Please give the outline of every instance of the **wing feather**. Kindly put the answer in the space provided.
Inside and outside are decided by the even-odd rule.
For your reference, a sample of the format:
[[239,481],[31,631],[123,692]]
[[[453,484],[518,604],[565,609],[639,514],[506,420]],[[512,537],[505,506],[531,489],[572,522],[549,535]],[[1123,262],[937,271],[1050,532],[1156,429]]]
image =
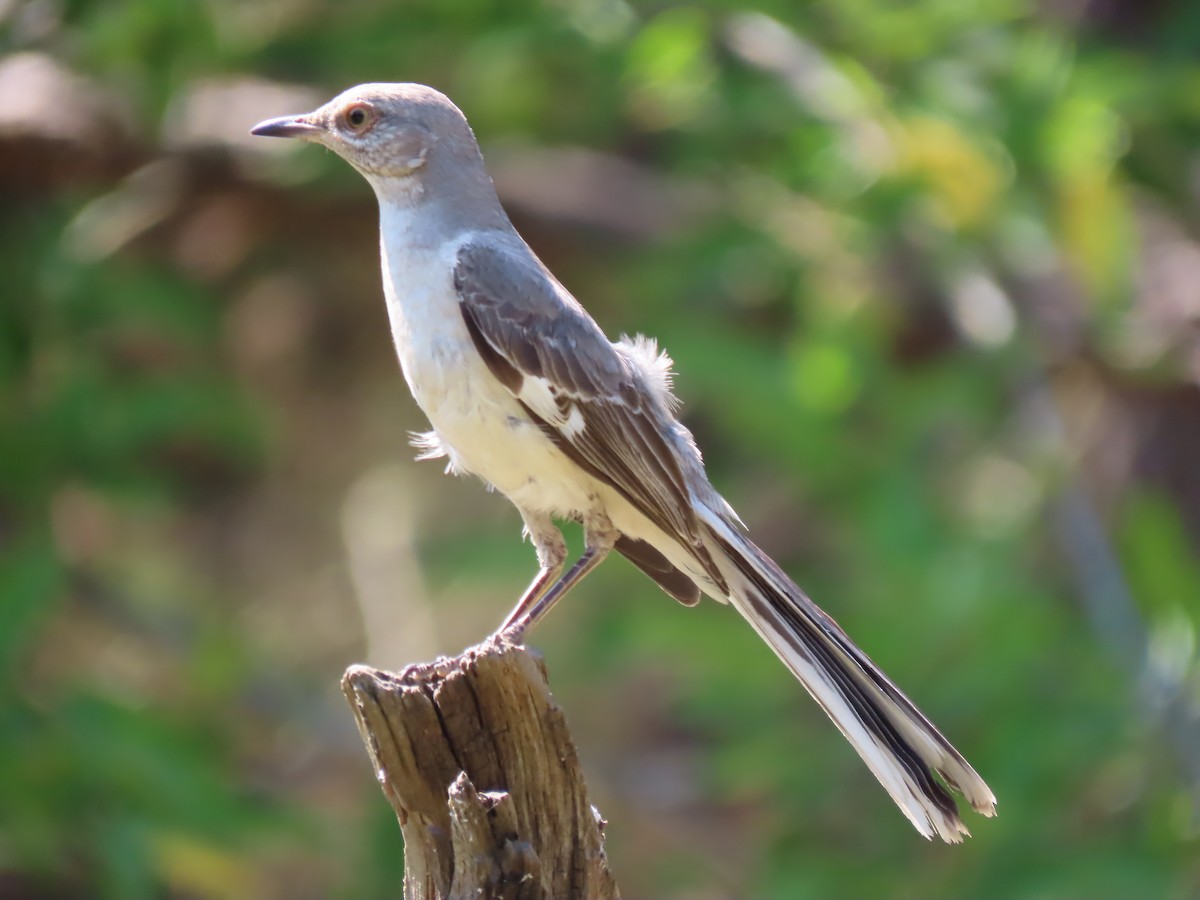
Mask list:
[[495,376],[514,395],[559,448],[593,476],[611,486],[658,527],[689,549],[718,585],[724,582],[701,538],[702,529],[693,507],[690,467],[700,463],[685,456],[695,448],[680,441],[673,418],[628,351],[610,342],[589,315],[525,247],[509,248],[495,243],[471,242],[460,248],[453,278],[464,320],[479,352]]

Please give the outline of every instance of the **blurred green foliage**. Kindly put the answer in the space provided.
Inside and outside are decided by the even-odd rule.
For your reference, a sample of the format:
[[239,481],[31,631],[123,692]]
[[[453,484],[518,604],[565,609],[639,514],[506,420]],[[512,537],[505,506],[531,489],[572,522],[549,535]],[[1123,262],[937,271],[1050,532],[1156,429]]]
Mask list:
[[[683,612],[622,563],[606,564],[538,635],[607,819],[615,871],[628,897],[1191,897],[1200,892],[1195,626],[1200,612],[1200,286],[1200,17],[1194,4],[1037,4],[1024,0],[850,0],[693,6],[598,0],[303,3],[19,1],[0,9],[0,542],[0,895],[7,897],[399,897],[399,838],[332,685],[378,635],[362,634],[348,519],[359,477],[405,457],[404,428],[419,426],[390,355],[377,282],[370,194],[346,166],[319,150],[258,147],[240,137],[256,119],[290,112],[268,81],[312,87],[314,102],[359,81],[418,80],[446,90],[471,117],[519,227],[609,332],[656,335],[675,357],[686,414],[717,482],[761,541],[929,713],[994,787],[1001,812],[961,848],[921,844],[855,757],[749,631],[716,604]],[[406,597],[427,581],[437,635],[412,653],[452,652],[499,621],[534,564],[503,501],[413,466],[392,518],[414,521],[417,575],[391,589]],[[580,147],[632,167],[601,167],[591,188],[552,165],[520,178],[521,162]],[[607,193],[649,203],[612,210]]]

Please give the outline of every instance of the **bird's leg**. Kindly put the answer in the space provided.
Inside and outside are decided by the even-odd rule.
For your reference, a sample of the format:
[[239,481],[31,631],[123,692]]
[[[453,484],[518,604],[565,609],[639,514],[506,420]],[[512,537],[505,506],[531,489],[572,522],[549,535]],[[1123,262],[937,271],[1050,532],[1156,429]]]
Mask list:
[[584,523],[585,551],[566,573],[540,594],[527,601],[533,590],[542,580],[543,570],[501,628],[501,632],[514,643],[521,644],[527,631],[536,625],[563,596],[604,560],[613,547],[619,535],[605,515],[599,513],[587,518]]
[[521,510],[525,534],[533,543],[540,567],[539,571],[507,617],[498,631],[505,632],[528,615],[529,611],[557,580],[563,571],[567,554],[567,548],[561,533],[548,515]]

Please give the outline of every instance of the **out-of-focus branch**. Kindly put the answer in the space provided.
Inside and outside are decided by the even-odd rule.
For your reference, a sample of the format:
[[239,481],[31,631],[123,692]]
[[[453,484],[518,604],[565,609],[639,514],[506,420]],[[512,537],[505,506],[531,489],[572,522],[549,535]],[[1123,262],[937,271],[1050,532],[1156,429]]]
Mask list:
[[614,898],[619,895],[603,849],[602,820],[589,802],[579,762],[562,713],[550,695],[543,665],[527,649],[493,638],[455,658],[412,666],[397,674],[353,665],[341,681],[384,793],[397,814],[405,843],[404,900],[464,900],[468,898]]

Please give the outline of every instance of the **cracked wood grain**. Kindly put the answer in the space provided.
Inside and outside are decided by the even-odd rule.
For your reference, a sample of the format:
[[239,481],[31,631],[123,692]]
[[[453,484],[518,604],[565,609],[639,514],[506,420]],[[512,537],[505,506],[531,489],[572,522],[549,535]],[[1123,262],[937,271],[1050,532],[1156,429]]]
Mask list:
[[603,846],[603,822],[589,801],[580,764],[562,712],[551,697],[543,664],[526,649],[494,637],[458,656],[409,667],[398,674],[356,665],[346,671],[342,683],[381,786],[401,825],[405,857],[404,900],[607,900],[619,896]]

